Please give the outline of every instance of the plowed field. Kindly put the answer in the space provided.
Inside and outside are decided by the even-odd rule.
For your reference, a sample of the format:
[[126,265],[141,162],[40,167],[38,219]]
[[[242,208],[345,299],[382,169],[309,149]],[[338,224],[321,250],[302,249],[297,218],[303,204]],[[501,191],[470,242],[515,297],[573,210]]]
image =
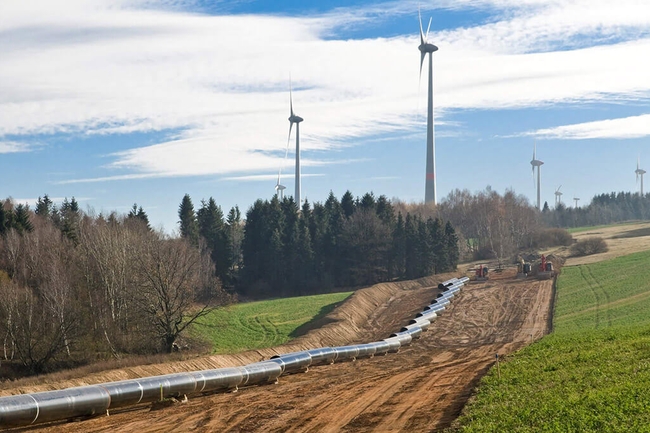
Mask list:
[[[79,422],[69,422],[31,428],[40,432],[92,432],[109,431],[132,432],[187,431],[242,432],[418,432],[434,431],[449,426],[461,410],[479,379],[495,363],[495,354],[506,355],[547,334],[552,296],[552,281],[514,280],[514,271],[506,271],[483,283],[467,285],[426,333],[398,353],[326,366],[313,367],[306,373],[281,377],[278,384],[243,388],[234,393],[193,396],[186,402],[155,410],[146,405]],[[442,276],[403,284],[381,284],[358,292],[328,317],[323,327],[312,331],[289,346],[276,349],[281,352],[321,346],[367,342],[385,338],[405,324],[439,293],[434,285],[450,276]],[[194,363],[164,365],[106,373],[66,384],[71,385],[121,379],[135,376],[248,363],[275,352],[266,350],[230,357],[209,357]],[[33,391],[58,387],[49,385],[34,387]]]

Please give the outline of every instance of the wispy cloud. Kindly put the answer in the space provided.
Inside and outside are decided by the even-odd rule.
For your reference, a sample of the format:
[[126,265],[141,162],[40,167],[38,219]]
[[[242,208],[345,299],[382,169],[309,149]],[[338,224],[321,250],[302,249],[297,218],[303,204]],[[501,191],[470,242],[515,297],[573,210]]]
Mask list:
[[33,149],[31,147],[29,144],[13,141],[4,141],[0,140],[0,154],[8,153],[12,153],[27,152]]
[[[314,17],[237,15],[210,16],[183,12],[193,1],[104,0],[51,2],[46,0],[26,0],[0,3],[0,35],[0,149],[19,149],[1,137],[27,137],[38,133],[105,134],[175,130],[184,131],[160,143],[113,154],[106,170],[119,173],[90,179],[70,179],[59,183],[84,183],[157,177],[274,171],[282,164],[288,129],[288,79],[290,72],[295,83],[294,108],[306,120],[301,126],[302,146],[306,153],[337,149],[386,133],[410,131],[421,122],[423,92],[417,93],[418,67],[416,18],[412,35],[361,40],[336,40],[336,30],[352,20],[372,20],[416,11],[417,2],[388,2],[360,9],[345,8]],[[650,3],[633,0],[619,0],[614,8],[607,0],[525,0],[446,0],[423,3],[423,10],[481,8],[494,12],[489,22],[469,28],[450,29],[430,35],[441,49],[435,56],[436,106],[438,119],[451,109],[500,109],[591,101],[636,100],[650,98],[650,62],[640,62],[650,51]]]
[[552,128],[542,129],[523,134],[542,138],[555,139],[584,140],[582,139],[626,139],[650,136],[650,113],[645,115],[635,116],[625,118],[611,119],[561,126]]
[[[254,175],[238,176],[224,177],[219,180],[226,181],[249,181],[253,182],[260,181],[266,181],[277,180],[277,174],[268,174],[264,175]],[[302,173],[300,178],[321,177],[325,176],[324,174],[314,173]],[[282,175],[282,179],[293,179],[296,177],[292,174]]]

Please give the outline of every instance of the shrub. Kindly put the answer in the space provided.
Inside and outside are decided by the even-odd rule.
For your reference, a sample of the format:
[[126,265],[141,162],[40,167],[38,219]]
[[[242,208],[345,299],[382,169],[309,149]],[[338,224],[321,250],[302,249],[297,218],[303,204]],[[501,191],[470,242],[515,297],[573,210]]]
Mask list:
[[601,253],[608,251],[608,247],[606,242],[603,238],[599,237],[591,237],[579,241],[571,246],[571,252],[572,256],[584,256]]
[[572,244],[573,240],[572,235],[565,229],[557,228],[540,229],[534,233],[531,238],[531,248],[543,248],[559,246],[568,246]]

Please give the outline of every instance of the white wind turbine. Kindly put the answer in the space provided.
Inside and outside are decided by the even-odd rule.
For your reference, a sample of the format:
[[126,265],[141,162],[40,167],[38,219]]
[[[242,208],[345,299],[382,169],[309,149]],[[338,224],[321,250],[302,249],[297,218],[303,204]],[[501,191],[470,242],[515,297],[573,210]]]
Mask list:
[[428,92],[427,134],[426,167],[425,190],[425,203],[433,202],[435,204],[437,200],[435,169],[435,144],[434,129],[433,106],[433,53],[438,50],[438,47],[428,42],[428,37],[431,23],[430,19],[426,34],[423,31],[421,16],[419,9],[420,35],[421,43],[418,47],[421,53],[420,76],[421,78],[422,68],[426,55],[429,54]]
[[575,202],[575,207],[577,210],[578,206],[578,202],[580,199],[581,198],[574,197],[573,199]]
[[541,209],[541,165],[545,164],[542,160],[537,160],[536,155],[536,142],[534,146],[533,158],[531,161],[533,177],[534,176],[535,168],[536,166],[538,170],[537,173],[537,209]]
[[637,160],[637,168],[635,171],[637,184],[639,181],[639,177],[640,179],[640,195],[643,196],[644,194],[643,180],[643,176],[646,172],[646,171],[640,168],[640,156]]
[[556,190],[554,194],[555,194],[555,207],[557,207],[561,202],[561,197],[563,194],[560,190],[562,185],[560,185]]
[[301,185],[300,162],[300,149],[299,126],[304,119],[294,114],[292,100],[292,93],[291,82],[290,84],[290,116],[288,119],[290,122],[290,126],[287,145],[288,146],[290,141],[293,124],[296,124],[296,148],[295,155],[295,190],[294,199],[299,209],[301,205]]

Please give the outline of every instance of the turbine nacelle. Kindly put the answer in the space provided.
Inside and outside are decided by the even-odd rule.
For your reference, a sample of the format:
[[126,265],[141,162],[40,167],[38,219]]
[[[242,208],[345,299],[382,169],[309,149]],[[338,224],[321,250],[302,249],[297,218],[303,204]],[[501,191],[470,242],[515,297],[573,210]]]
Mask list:
[[436,45],[427,42],[423,42],[418,48],[423,55],[429,53],[437,52],[438,48]]
[[292,113],[290,117],[287,119],[292,123],[299,123],[303,121],[304,120],[303,118]]

